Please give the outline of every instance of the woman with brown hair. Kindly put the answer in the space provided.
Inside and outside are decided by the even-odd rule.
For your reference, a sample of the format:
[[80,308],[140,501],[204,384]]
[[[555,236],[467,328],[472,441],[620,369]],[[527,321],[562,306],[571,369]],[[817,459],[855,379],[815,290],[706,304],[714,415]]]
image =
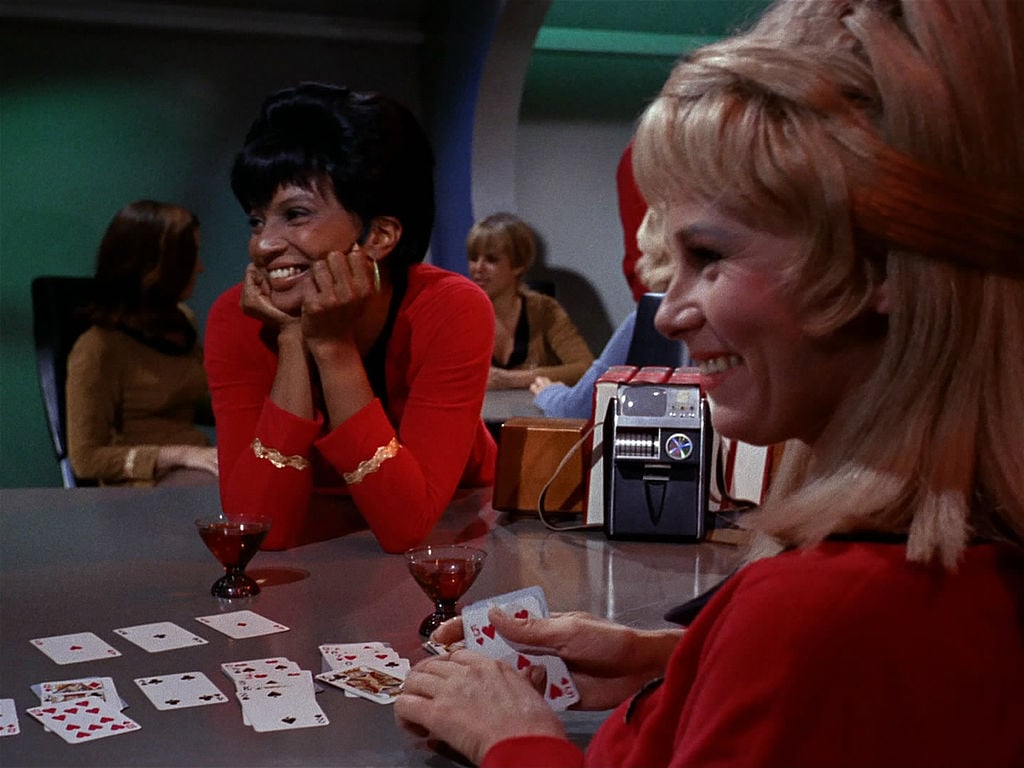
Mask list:
[[107,485],[210,484],[217,482],[217,456],[205,433],[195,425],[197,414],[209,412],[209,396],[194,315],[183,303],[191,296],[202,265],[199,259],[199,222],[193,213],[180,206],[142,199],[125,206],[110,223],[98,251],[90,316],[93,326],[78,339],[69,356],[66,390],[69,459],[77,476]]

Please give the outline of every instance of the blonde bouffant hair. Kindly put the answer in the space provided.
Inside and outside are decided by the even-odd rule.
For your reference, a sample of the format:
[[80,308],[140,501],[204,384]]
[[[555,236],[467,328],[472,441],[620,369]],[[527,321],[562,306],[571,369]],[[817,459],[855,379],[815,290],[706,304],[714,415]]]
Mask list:
[[658,98],[647,108],[636,133],[634,164],[639,187],[652,206],[669,204],[679,194],[699,195],[754,226],[795,230],[806,244],[784,278],[809,336],[829,334],[861,317],[883,284],[891,305],[881,363],[866,384],[844,404],[813,449],[794,440],[787,443],[768,498],[750,524],[787,545],[812,545],[831,533],[865,530],[907,534],[910,561],[939,561],[952,570],[972,537],[1024,543],[1024,131],[1024,5],[1017,0],[792,0],[774,5],[751,32],[699,50],[677,64]]

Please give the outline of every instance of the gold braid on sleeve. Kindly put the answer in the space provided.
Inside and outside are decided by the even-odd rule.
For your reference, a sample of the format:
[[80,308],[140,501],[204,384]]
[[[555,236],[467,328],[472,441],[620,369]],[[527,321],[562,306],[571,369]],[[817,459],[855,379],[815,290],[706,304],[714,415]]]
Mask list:
[[310,461],[306,458],[300,455],[293,455],[287,456],[275,449],[264,446],[258,437],[252,441],[251,446],[255,456],[260,459],[268,460],[274,467],[279,469],[290,467],[297,470],[306,470],[310,465]]
[[363,481],[366,476],[379,470],[383,463],[397,455],[400,445],[397,436],[393,436],[388,443],[377,448],[372,457],[360,463],[354,471],[342,474],[344,481],[349,485],[357,484]]

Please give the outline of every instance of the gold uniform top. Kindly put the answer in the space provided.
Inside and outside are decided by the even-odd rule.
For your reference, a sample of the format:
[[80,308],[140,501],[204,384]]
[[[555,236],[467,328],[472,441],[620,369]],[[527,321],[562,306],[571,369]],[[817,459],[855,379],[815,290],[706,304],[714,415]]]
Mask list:
[[169,354],[156,350],[120,331],[93,326],[77,340],[69,356],[66,388],[68,452],[77,477],[94,479],[103,484],[153,485],[157,452],[162,445],[210,445],[207,435],[195,425],[197,409],[210,401],[201,346],[198,342],[190,352],[180,355]]

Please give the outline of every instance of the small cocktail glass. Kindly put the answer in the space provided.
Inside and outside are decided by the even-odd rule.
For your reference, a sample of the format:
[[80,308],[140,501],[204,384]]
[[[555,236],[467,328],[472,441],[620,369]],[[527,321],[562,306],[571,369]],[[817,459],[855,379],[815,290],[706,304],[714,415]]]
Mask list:
[[434,602],[434,611],[422,621],[419,631],[422,636],[427,636],[444,621],[457,615],[457,601],[471,586],[482,569],[486,554],[483,550],[464,545],[426,545],[407,550],[405,555],[410,572],[420,587]]
[[225,568],[225,574],[212,585],[211,594],[216,597],[229,599],[255,596],[260,590],[257,582],[245,573],[245,569],[270,529],[271,520],[261,517],[249,517],[241,519],[231,519],[223,515],[197,519],[195,525],[202,539],[208,548]]

